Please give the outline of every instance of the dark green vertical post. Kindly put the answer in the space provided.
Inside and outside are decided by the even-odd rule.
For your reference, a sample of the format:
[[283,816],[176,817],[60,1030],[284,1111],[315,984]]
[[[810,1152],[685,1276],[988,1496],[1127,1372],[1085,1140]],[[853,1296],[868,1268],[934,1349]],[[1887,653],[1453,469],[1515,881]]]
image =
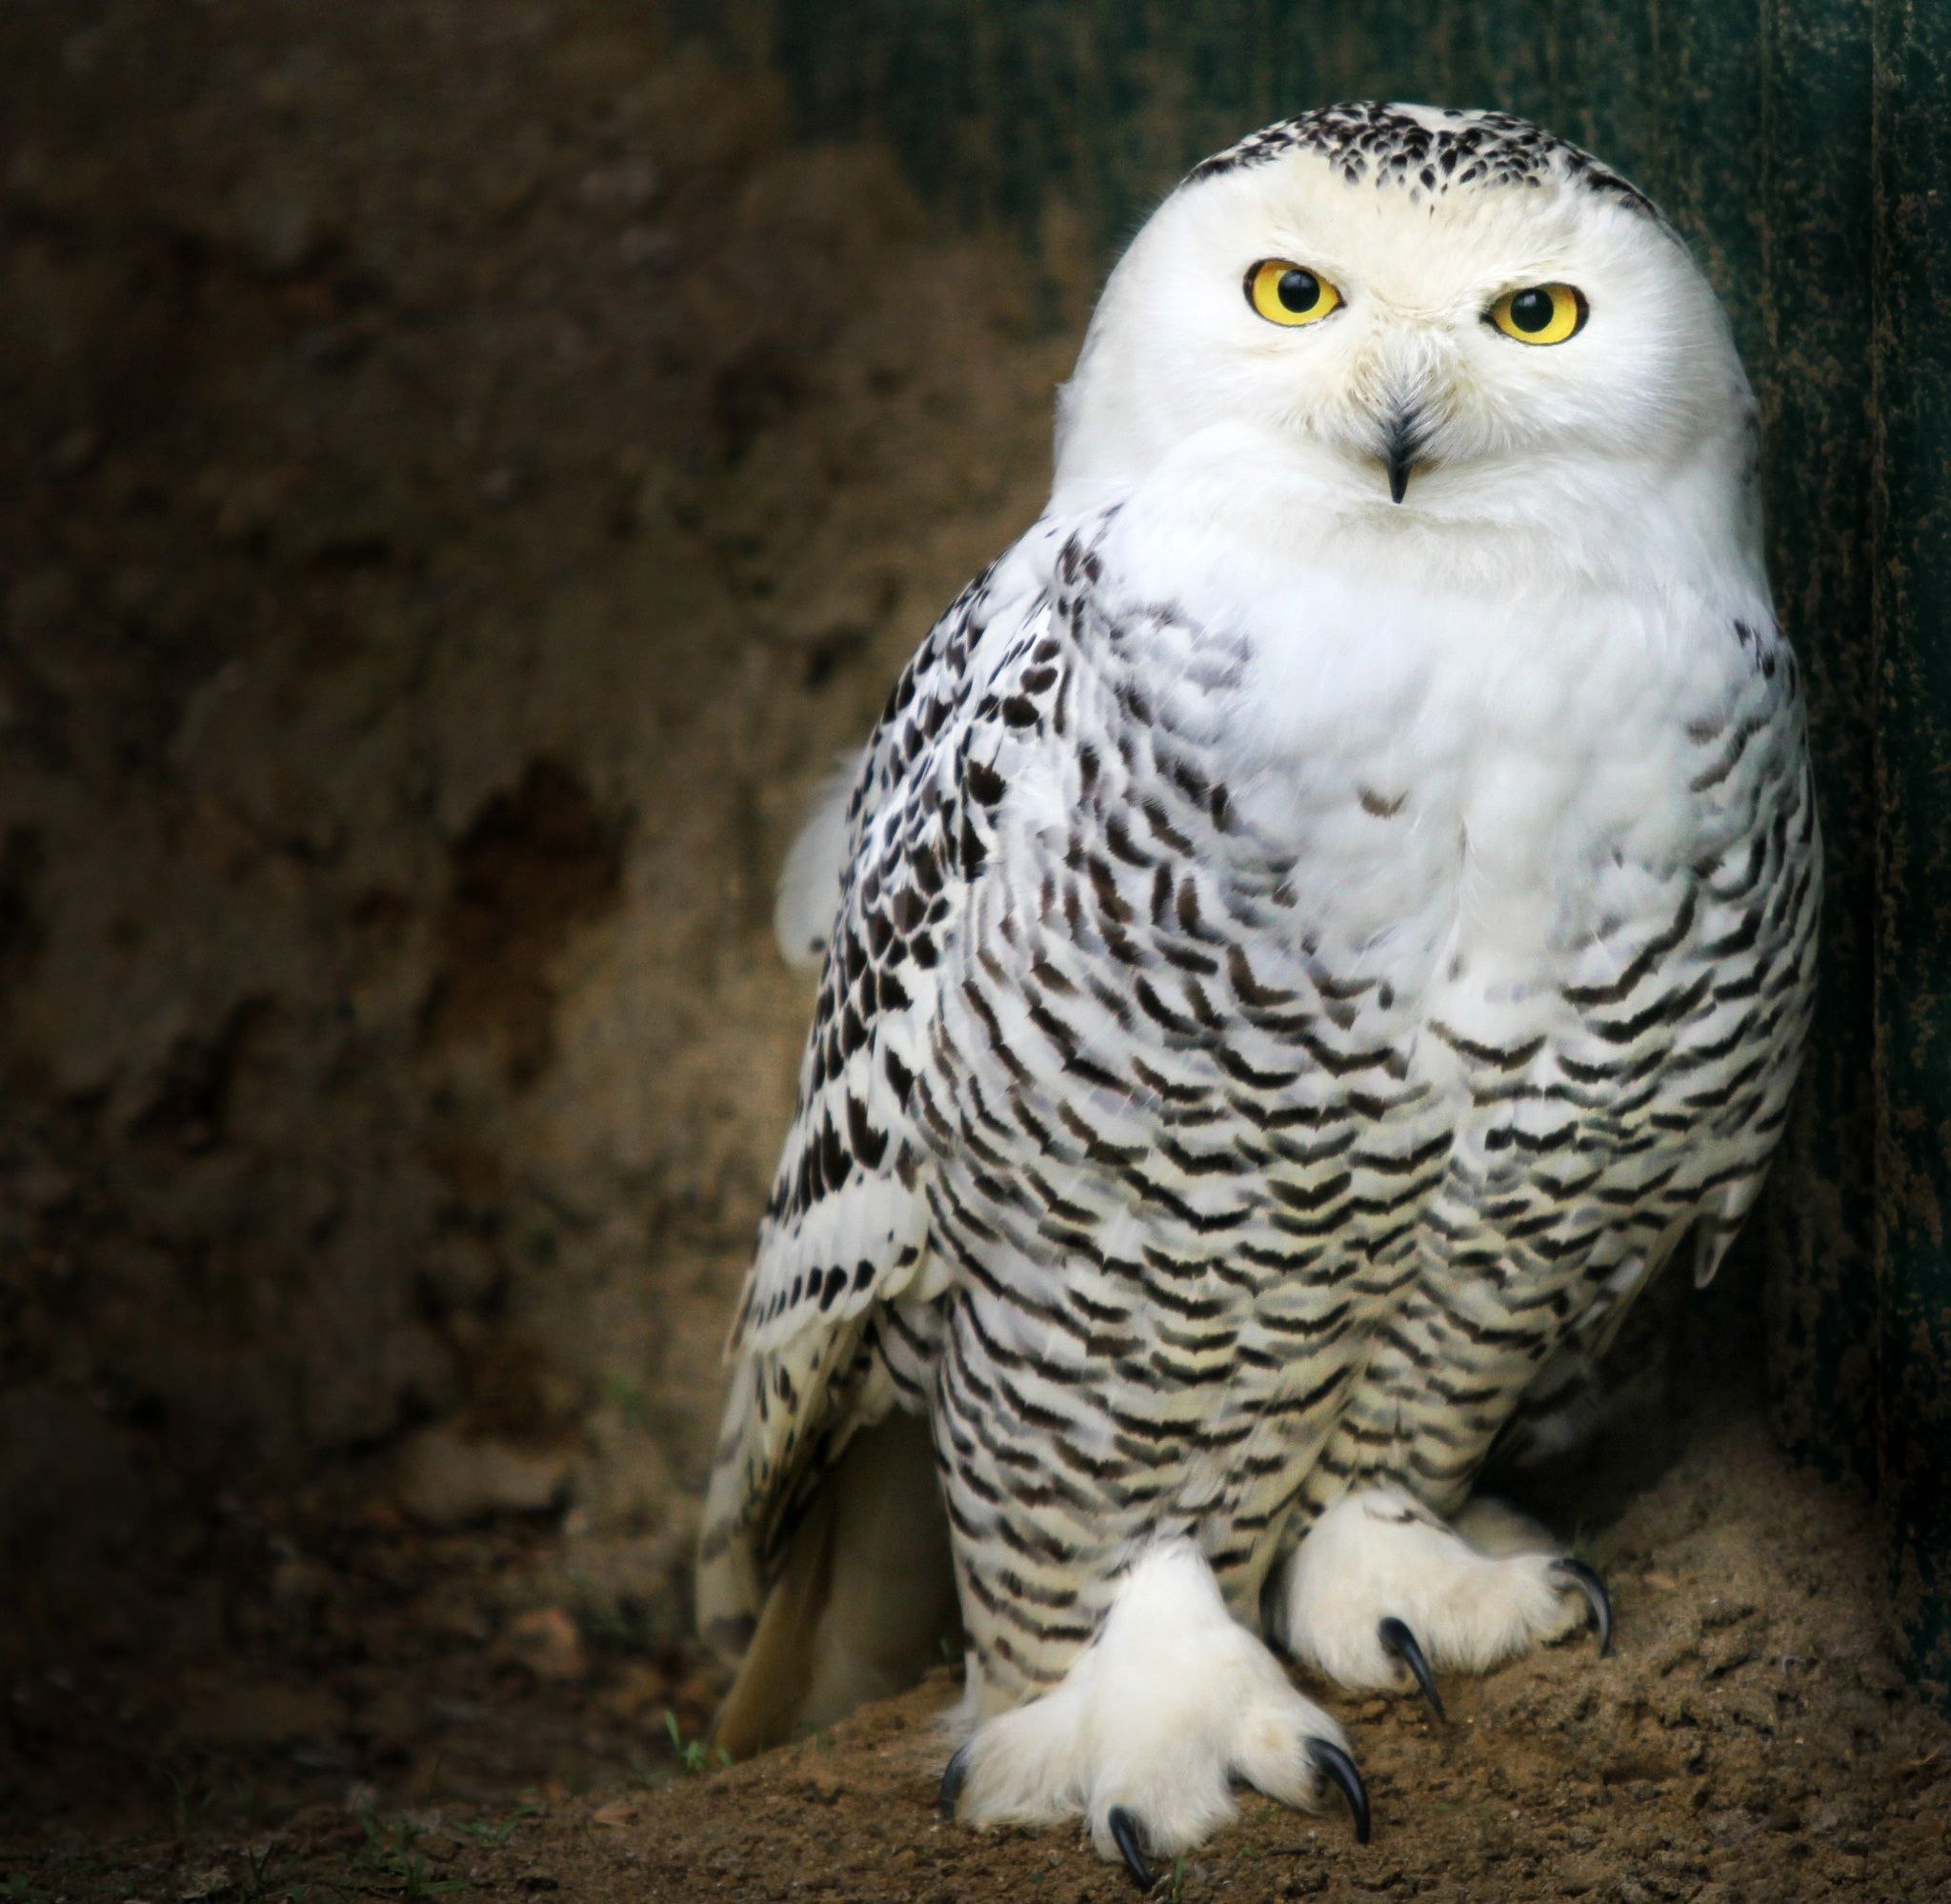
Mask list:
[[1932,0],[1878,0],[1875,41],[1876,104],[1872,142],[1876,308],[1873,397],[1876,435],[1874,621],[1878,680],[1877,777],[1881,805],[1876,1061],[1879,1113],[1882,1500],[1891,1532],[1897,1612],[1914,1658],[1943,1698],[1951,1681],[1951,1615],[1944,1570],[1951,1537],[1951,1267],[1945,1227],[1951,1216],[1951,13]]
[[1877,870],[1871,581],[1872,435],[1868,365],[1872,329],[1871,23],[1867,7],[1769,0],[1761,18],[1758,284],[1761,325],[1747,352],[1763,411],[1770,566],[1780,616],[1805,664],[1827,855],[1820,997],[1801,1092],[1763,1213],[1772,1386],[1777,1423],[1787,1444],[1829,1472],[1873,1485],[1876,1468],[1875,1098],[1872,1067]]

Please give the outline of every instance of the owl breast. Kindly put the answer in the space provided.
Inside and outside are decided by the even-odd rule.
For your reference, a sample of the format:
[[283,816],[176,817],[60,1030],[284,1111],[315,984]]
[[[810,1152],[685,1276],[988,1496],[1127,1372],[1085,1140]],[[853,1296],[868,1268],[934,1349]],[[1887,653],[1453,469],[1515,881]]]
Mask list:
[[930,1227],[962,1280],[945,1313],[947,1423],[1016,1415],[1053,1441],[1062,1486],[1089,1498],[1074,1518],[1109,1545],[1168,1523],[1197,1533],[1230,1592],[1245,1598],[1312,1514],[1363,1476],[1406,1480],[1439,1511],[1456,1503],[1519,1395],[1564,1342],[1599,1334],[1690,1228],[1713,1254],[1750,1199],[1780,1120],[1807,1008],[1818,869],[1791,656],[1771,631],[1728,624],[1689,644],[1650,639],[1624,607],[1596,603],[1585,624],[1521,631],[1461,603],[1421,624],[1373,612],[1357,628],[1318,618],[1292,638],[1194,621],[1166,603],[1093,596],[1080,574],[994,693],[969,746],[1008,785],[941,1019],[925,1116],[937,1147]]

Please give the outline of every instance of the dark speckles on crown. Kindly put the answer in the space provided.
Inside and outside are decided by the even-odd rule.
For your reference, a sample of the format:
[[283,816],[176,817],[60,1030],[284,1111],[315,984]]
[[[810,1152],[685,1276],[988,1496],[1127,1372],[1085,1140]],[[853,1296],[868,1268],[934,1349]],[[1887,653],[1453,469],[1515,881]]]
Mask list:
[[1260,130],[1194,168],[1187,182],[1271,161],[1293,150],[1316,153],[1339,170],[1346,183],[1403,187],[1415,197],[1443,195],[1454,188],[1522,185],[1535,188],[1555,176],[1656,217],[1658,211],[1637,189],[1579,148],[1515,115],[1493,111],[1445,111],[1434,126],[1399,106],[1378,102],[1346,102],[1320,108]]

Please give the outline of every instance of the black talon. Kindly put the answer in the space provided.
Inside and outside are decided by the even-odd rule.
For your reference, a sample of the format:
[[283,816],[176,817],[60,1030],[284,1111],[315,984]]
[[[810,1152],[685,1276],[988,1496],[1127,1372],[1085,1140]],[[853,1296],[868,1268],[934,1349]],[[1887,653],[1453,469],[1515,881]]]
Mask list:
[[1604,1658],[1610,1652],[1613,1624],[1612,1609],[1608,1591],[1602,1578],[1594,1569],[1576,1559],[1563,1558],[1555,1562],[1550,1571],[1578,1591],[1587,1601],[1598,1635],[1599,1656]]
[[1405,1622],[1396,1616],[1386,1616],[1378,1622],[1378,1636],[1384,1650],[1398,1659],[1409,1670],[1438,1720],[1446,1723],[1447,1715],[1430,1665],[1412,1631]]
[[1307,1740],[1307,1752],[1315,1768],[1337,1786],[1347,1799],[1353,1815],[1357,1843],[1366,1845],[1370,1839],[1370,1807],[1364,1784],[1354,1760],[1342,1748],[1328,1740],[1317,1737]]
[[937,1816],[944,1821],[953,1821],[955,1815],[957,1802],[967,1775],[970,1745],[966,1742],[953,1754],[944,1771],[937,1798]]
[[1131,1875],[1143,1892],[1149,1893],[1156,1881],[1145,1857],[1136,1825],[1131,1814],[1124,1807],[1113,1807],[1107,1814],[1107,1826]]

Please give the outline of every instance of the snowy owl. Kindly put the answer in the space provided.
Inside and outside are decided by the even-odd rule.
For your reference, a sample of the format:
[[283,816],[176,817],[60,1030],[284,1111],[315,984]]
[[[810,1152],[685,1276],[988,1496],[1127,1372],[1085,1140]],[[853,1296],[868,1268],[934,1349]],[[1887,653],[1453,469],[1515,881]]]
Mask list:
[[1704,1281],[1751,1205],[1782,1126],[1811,1006],[1820,862],[1798,666],[1773,617],[1760,546],[1756,410],[1720,308],[1680,241],[1639,191],[1587,154],[1510,115],[1362,103],[1304,113],[1205,160],[1167,197],[1111,274],[1059,407],[1054,489],[1043,517],[952,606],[901,675],[847,791],[819,813],[789,864],[778,916],[788,950],[825,960],[793,1126],[731,1340],[731,1392],[705,1517],[699,1613],[741,1665],[719,1735],[742,1753],[905,1682],[959,1633],[967,1679],[941,1802],[966,1823],[1076,1819],[1138,1879],[1228,1818],[1238,1781],[1294,1806],[1369,1808],[1348,1737],[1276,1656],[1277,1646],[1316,1693],[1423,1688],[1611,1619],[1601,1581],[1470,1490],[1499,1433],[1561,1408],[1644,1288],[1678,1253]]

